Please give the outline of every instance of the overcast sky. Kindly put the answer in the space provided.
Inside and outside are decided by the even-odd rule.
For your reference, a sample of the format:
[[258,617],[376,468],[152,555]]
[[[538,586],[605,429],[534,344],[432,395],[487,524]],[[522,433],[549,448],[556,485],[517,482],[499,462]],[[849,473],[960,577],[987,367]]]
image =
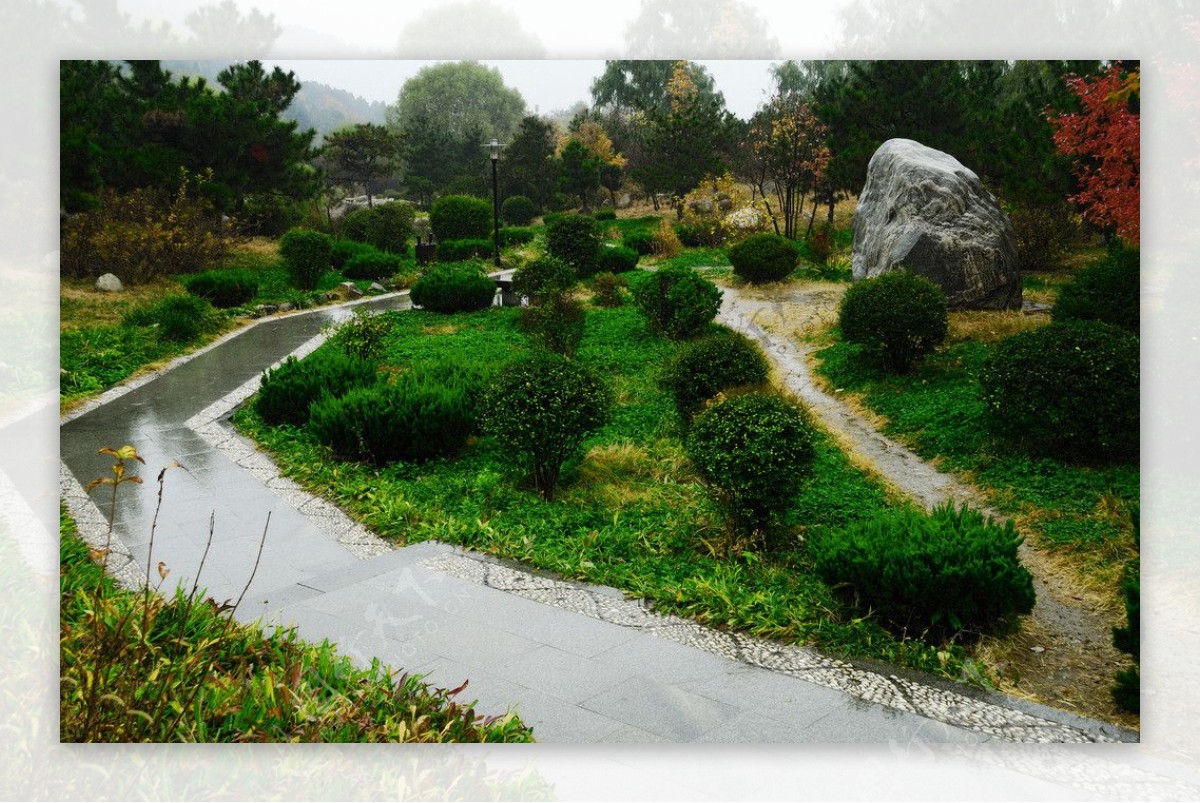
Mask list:
[[[484,64],[498,68],[507,86],[517,89],[523,96],[530,111],[544,114],[567,108],[580,101],[590,104],[590,84],[603,70],[605,62],[593,60],[489,61],[485,59]],[[280,66],[295,73],[299,81],[316,81],[349,91],[371,101],[394,102],[402,85],[423,67],[435,63],[430,61],[370,60],[267,60],[267,64]],[[713,76],[718,90],[724,93],[728,110],[747,120],[769,95],[771,61],[728,60],[724,61],[700,61]]]

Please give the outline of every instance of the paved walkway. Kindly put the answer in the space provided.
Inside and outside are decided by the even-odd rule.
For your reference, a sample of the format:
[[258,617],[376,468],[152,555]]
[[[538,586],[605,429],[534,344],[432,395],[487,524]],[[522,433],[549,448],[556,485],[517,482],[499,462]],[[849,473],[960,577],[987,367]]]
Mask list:
[[[84,537],[102,543],[111,517],[116,540],[111,569],[126,582],[136,584],[161,561],[171,570],[170,581],[190,585],[198,573],[213,597],[236,599],[252,573],[265,527],[264,549],[238,617],[295,625],[305,639],[328,639],[362,662],[374,657],[452,689],[470,679],[464,695],[490,714],[515,709],[545,742],[847,742],[1118,741],[1133,737],[1112,727],[1025,703],[891,671],[851,665],[807,650],[710,630],[688,620],[660,615],[613,589],[567,583],[433,542],[394,550],[332,507],[279,475],[273,464],[227,426],[227,414],[254,391],[261,371],[290,353],[313,349],[325,324],[350,314],[340,307],[261,321],[148,381],[64,422],[61,427],[62,494]],[[87,494],[80,485],[110,472],[111,461],[95,450],[132,442],[146,460],[143,486],[125,485],[111,516],[105,487]],[[183,467],[168,470],[151,551],[157,472],[175,460]],[[364,302],[372,308],[404,308],[408,299],[402,295]]]

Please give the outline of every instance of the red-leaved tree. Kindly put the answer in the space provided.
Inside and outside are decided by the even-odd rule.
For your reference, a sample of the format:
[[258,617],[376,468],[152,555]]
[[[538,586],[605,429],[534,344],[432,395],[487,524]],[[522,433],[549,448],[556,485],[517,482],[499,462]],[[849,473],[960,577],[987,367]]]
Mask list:
[[1099,226],[1114,228],[1118,236],[1132,243],[1138,243],[1140,231],[1140,130],[1139,115],[1130,109],[1130,99],[1137,96],[1139,89],[1137,71],[1123,76],[1115,64],[1104,75],[1089,79],[1073,77],[1066,82],[1083,106],[1078,113],[1049,114],[1056,146],[1061,153],[1075,158],[1075,170],[1080,190],[1069,199],[1080,206],[1085,219]]

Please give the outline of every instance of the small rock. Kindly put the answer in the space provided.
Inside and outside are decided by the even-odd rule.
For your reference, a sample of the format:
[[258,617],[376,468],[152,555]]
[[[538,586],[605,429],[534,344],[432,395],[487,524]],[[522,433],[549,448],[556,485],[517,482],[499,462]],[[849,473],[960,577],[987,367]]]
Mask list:
[[117,276],[111,273],[106,273],[98,278],[95,284],[96,289],[103,292],[120,292],[124,290],[123,285]]
[[1038,645],[1030,647],[1030,651],[1039,654],[1045,652],[1045,647]]
[[352,281],[342,282],[340,286],[350,298],[361,298],[364,294]]
[[255,310],[263,314],[271,314],[278,311],[278,306],[273,304],[260,304],[255,306]]
[[290,302],[282,302],[278,307],[278,311],[282,312],[291,311],[296,308],[294,304]]
[[372,284],[368,287],[368,291],[372,293],[383,293],[387,292],[387,288],[378,282],[372,282]]

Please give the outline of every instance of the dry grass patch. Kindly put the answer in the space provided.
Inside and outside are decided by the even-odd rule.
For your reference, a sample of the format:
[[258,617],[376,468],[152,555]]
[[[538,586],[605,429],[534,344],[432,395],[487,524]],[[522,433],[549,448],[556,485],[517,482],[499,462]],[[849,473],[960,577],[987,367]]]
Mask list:
[[122,292],[112,293],[95,290],[95,279],[78,279],[62,278],[60,288],[60,330],[75,328],[106,326],[119,326],[125,314],[135,307],[151,304],[169,295],[185,292],[183,286],[175,279],[163,277],[142,284],[127,286]]
[[1048,314],[1026,314],[1018,310],[965,310],[949,312],[949,327],[947,339],[949,343],[972,341],[987,343],[996,343],[1013,335],[1042,327],[1051,322]]
[[462,325],[452,324],[439,324],[437,325],[426,325],[422,327],[423,334],[430,335],[453,335],[462,329]]
[[647,501],[661,497],[664,486],[679,486],[699,481],[680,446],[661,439],[647,447],[627,442],[607,444],[593,447],[586,454],[577,469],[577,478],[568,492],[568,497],[596,501],[615,509],[627,504]]

